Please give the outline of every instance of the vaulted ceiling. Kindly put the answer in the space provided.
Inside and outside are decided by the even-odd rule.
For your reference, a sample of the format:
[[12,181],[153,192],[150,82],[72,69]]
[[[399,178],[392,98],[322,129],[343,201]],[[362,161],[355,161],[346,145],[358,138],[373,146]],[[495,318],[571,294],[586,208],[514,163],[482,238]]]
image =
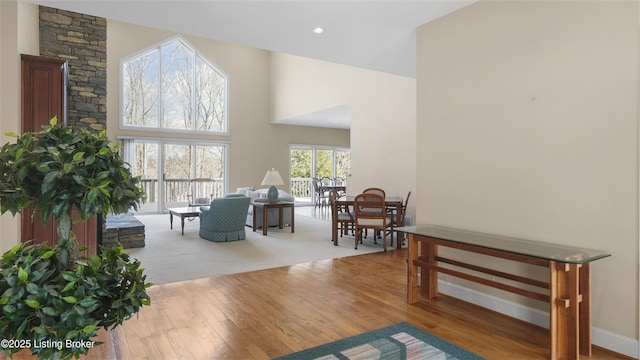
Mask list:
[[[468,5],[476,0],[417,0],[409,1],[323,0],[319,1],[295,0],[280,1],[262,0],[249,1],[245,0],[226,1],[216,0],[181,1],[155,0],[22,0],[28,2],[105,18],[231,42],[253,47],[307,57],[415,78],[416,72],[416,27]],[[323,114],[313,113],[300,120],[304,125],[348,128],[348,106],[330,110],[331,121],[323,120]],[[318,27],[324,28],[323,34],[316,34],[312,30]],[[288,123],[296,123],[295,119],[290,119]]]

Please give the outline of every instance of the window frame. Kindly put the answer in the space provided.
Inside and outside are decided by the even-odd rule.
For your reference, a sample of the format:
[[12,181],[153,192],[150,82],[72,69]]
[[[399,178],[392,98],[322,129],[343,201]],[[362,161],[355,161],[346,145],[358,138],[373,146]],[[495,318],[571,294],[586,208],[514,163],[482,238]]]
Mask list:
[[[198,134],[212,136],[229,136],[230,132],[229,115],[229,76],[223,71],[200,51],[180,35],[176,35],[120,59],[119,66],[119,128],[123,130],[140,131],[147,131],[151,130],[160,132],[178,134]],[[158,71],[157,88],[158,98],[161,99],[162,77],[162,47],[175,41],[180,42],[193,53],[194,67],[198,58],[208,65],[223,78],[225,83],[223,92],[224,100],[223,109],[224,127],[223,131],[214,130],[210,131],[197,130],[197,119],[192,119],[192,129],[182,129],[168,128],[163,126],[163,114],[160,100],[155,104],[159,123],[155,126],[148,126],[125,124],[125,118],[124,114],[125,110],[124,74],[123,70],[126,62],[130,61],[153,51],[158,51]],[[195,101],[195,95],[192,93],[192,101]]]
[[[127,163],[132,164],[134,159],[132,159],[133,154],[131,145],[135,143],[152,143],[157,144],[161,148],[166,144],[170,144],[194,146],[219,146],[224,148],[224,155],[223,160],[224,164],[223,177],[223,193],[228,193],[229,189],[229,177],[230,141],[216,140],[201,140],[178,138],[152,137],[146,137],[122,135],[117,137],[124,158]],[[164,181],[163,177],[166,158],[163,150],[159,149],[158,170],[157,177],[159,182]],[[162,199],[158,203],[156,211],[140,211],[141,214],[161,213],[165,213],[165,201],[166,194],[159,194]]]

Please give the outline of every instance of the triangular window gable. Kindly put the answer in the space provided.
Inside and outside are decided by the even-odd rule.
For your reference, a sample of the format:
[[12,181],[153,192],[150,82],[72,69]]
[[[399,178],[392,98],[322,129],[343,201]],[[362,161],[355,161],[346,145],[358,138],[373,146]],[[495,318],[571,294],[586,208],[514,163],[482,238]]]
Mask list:
[[166,41],[126,58],[121,61],[122,126],[130,128],[158,128],[179,131],[227,133],[227,76],[179,35]]

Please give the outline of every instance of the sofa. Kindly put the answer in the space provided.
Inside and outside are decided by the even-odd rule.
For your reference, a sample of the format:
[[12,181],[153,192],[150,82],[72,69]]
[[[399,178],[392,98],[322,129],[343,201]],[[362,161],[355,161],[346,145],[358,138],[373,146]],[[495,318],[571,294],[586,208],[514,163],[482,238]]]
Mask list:
[[245,225],[246,215],[250,206],[250,200],[247,196],[240,194],[229,194],[222,198],[217,198],[212,201],[209,206],[201,206],[199,215],[200,223],[199,236],[207,240],[219,242],[242,240],[246,238]]
[[[268,202],[267,197],[268,189],[259,189],[254,191],[250,190],[246,190],[243,194],[250,198],[250,205],[247,213],[245,225],[252,227],[253,225],[253,202]],[[279,209],[271,208],[273,209],[268,209],[268,227],[279,226]],[[280,201],[295,202],[295,197],[282,190],[278,190],[279,194],[278,200]],[[257,211],[256,228],[263,228],[263,208],[258,207],[256,210]],[[284,224],[289,226],[292,208],[283,209]]]

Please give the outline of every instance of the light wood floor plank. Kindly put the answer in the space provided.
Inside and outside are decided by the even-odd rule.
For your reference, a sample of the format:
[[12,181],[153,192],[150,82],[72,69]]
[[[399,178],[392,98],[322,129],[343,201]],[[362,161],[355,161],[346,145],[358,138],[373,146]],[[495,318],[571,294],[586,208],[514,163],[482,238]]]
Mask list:
[[[264,360],[338,340],[399,322],[405,321],[488,359],[547,359],[549,355],[547,330],[443,295],[431,301],[410,306],[406,304],[406,250],[389,251],[278,268],[154,286],[148,290],[153,303],[110,334],[101,334],[102,340],[108,342],[88,355],[85,359],[197,359]],[[628,358],[595,347],[591,360],[622,359]]]

